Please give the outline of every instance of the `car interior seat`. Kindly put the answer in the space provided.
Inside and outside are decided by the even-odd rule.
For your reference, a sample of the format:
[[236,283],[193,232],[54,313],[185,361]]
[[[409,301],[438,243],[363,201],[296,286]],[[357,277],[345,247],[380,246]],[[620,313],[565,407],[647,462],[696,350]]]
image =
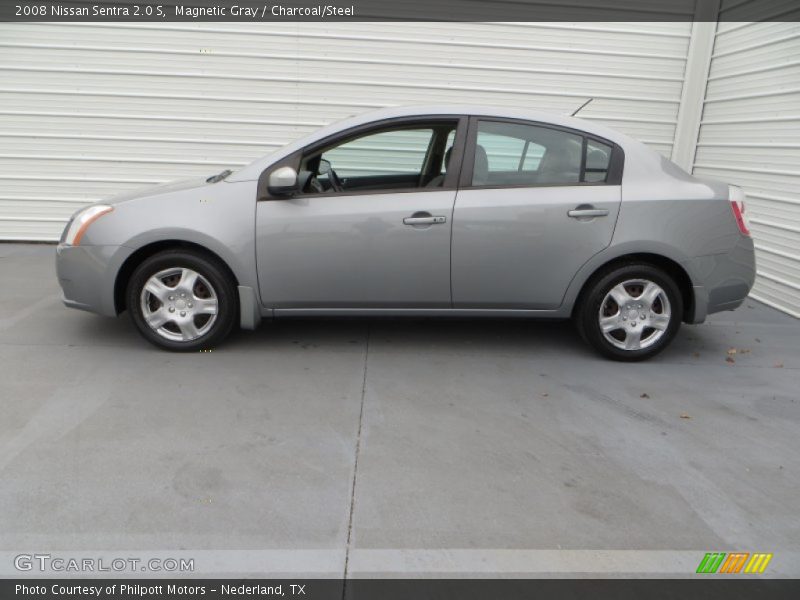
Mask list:
[[435,176],[427,183],[425,187],[438,187],[442,186],[448,169],[453,150],[452,146],[445,152],[444,159],[444,170],[440,174]]
[[538,183],[578,183],[580,178],[580,149],[574,149],[563,146],[548,148],[542,160],[538,173]]
[[484,185],[488,183],[489,175],[489,166],[487,153],[483,146],[479,145],[476,145],[475,152],[475,158],[474,162],[472,184],[475,185]]

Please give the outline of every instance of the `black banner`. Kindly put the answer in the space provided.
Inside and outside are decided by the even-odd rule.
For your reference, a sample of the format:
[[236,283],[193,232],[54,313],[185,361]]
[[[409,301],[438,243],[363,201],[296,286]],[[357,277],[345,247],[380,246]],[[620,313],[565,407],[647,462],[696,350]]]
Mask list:
[[456,22],[520,21],[800,21],[800,3],[794,0],[422,0],[279,0],[270,2],[261,0],[116,0],[108,1],[74,0],[3,0],[0,4],[0,21],[105,22],[123,21],[134,22],[219,21],[242,22],[281,21],[448,21]]
[[525,600],[543,599],[564,600],[658,600],[662,599],[749,600],[757,598],[761,600],[795,599],[800,597],[800,580],[711,577],[691,579],[398,579],[390,580],[362,579],[346,580],[261,580],[157,579],[121,580],[110,579],[16,580],[0,580],[0,596],[3,600],[22,599],[84,600],[90,598],[101,600],[181,600],[201,598],[211,600],[226,598],[257,599],[287,598],[309,600]]

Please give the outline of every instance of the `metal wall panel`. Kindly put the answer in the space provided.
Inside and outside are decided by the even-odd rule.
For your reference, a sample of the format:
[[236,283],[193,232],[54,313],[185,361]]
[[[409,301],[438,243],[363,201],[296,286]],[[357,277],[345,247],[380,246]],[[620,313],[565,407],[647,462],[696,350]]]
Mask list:
[[460,102],[529,107],[561,113],[570,112],[590,97],[596,97],[580,116],[596,119],[647,142],[666,156],[670,155],[684,75],[691,23],[370,23],[321,23],[21,24],[0,24],[0,239],[56,240],[68,216],[81,205],[143,185],[240,166],[323,124],[372,108],[404,104]]
[[724,180],[742,187],[748,195],[747,210],[757,250],[758,278],[751,296],[800,318],[800,23],[789,23],[720,23],[717,31],[694,167],[694,173]]

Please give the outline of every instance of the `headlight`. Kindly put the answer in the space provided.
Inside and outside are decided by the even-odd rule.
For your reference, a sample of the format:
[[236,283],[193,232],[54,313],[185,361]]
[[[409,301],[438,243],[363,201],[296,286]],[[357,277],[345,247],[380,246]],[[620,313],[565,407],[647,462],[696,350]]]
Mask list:
[[107,205],[94,205],[86,208],[75,214],[67,226],[63,239],[63,243],[70,245],[79,245],[82,238],[91,223],[95,221],[102,216],[112,211],[114,207]]

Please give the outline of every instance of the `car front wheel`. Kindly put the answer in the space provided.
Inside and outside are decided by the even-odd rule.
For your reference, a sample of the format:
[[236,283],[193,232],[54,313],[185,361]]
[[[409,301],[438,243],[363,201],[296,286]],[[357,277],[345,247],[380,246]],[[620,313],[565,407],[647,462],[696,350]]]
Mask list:
[[192,351],[212,348],[224,339],[232,329],[236,317],[235,289],[224,268],[216,261],[194,252],[181,250],[168,250],[151,256],[135,269],[129,282],[127,293],[127,306],[134,324],[145,339],[159,347],[175,351]]
[[682,297],[676,284],[670,276],[659,268],[645,264],[629,264],[612,269],[591,283],[579,307],[576,318],[579,331],[587,342],[607,357],[617,360],[634,361],[650,358],[665,348],[672,340],[680,327],[683,311]]

